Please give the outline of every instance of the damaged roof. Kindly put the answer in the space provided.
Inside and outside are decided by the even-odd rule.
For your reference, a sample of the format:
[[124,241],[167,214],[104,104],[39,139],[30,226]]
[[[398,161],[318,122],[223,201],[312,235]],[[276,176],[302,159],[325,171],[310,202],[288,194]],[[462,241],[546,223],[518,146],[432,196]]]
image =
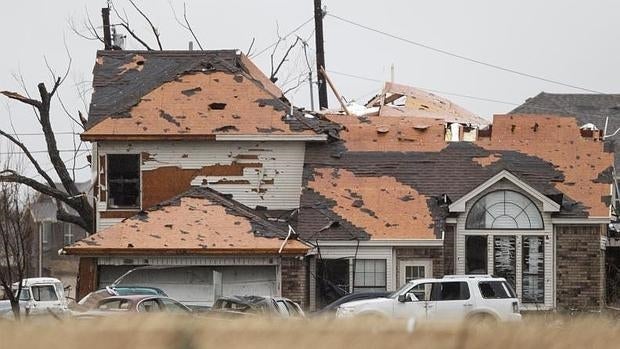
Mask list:
[[440,239],[449,215],[449,202],[458,200],[501,171],[507,170],[543,194],[562,205],[557,217],[609,217],[609,209],[612,157],[597,134],[582,135],[575,119],[540,114],[536,115],[495,115],[491,135],[481,135],[476,142],[445,142],[443,135],[443,125],[431,124],[424,128],[414,128],[416,121],[399,120],[397,128],[395,124],[379,127],[385,117],[369,118],[370,122],[340,115],[328,116],[330,120],[341,123],[340,139],[327,145],[313,144],[307,146],[304,174],[304,184],[297,230],[301,237],[309,240],[322,239]]
[[[559,94],[542,92],[533,98],[529,98],[522,104],[513,110],[508,114],[538,114],[542,113],[574,117],[578,120],[579,127],[589,123],[593,124],[600,130],[604,131],[607,120],[607,128],[606,133],[611,136],[606,140],[615,144],[620,140],[620,132],[614,135],[613,133],[620,128],[620,94]],[[615,153],[615,163],[620,165],[620,147]]]
[[98,51],[93,74],[93,92],[86,131],[81,134],[82,140],[183,139],[215,139],[219,135],[317,135],[312,129],[305,126],[304,114],[291,108],[279,89],[244,55],[234,50],[219,50],[215,51]]
[[304,254],[309,250],[306,245],[291,238],[284,244],[287,232],[268,221],[255,211],[208,188],[194,187],[185,193],[90,236],[64,248],[65,253],[73,255],[141,255],[155,253],[194,254],[276,254],[284,243],[281,254]]
[[451,101],[445,98],[423,90],[414,87],[388,82],[386,82],[383,91],[368,102],[366,107],[375,107],[379,106],[379,116],[405,116],[423,118],[440,119],[450,123],[454,122],[471,125],[488,125],[489,121],[480,117]]

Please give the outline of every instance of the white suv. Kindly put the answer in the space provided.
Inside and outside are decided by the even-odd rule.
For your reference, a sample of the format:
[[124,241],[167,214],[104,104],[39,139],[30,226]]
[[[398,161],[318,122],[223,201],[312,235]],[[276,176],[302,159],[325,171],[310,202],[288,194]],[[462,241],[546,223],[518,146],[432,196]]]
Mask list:
[[518,300],[514,291],[504,278],[499,278],[486,275],[455,275],[445,277],[441,279],[419,279],[409,282],[388,297],[350,302],[340,306],[337,311],[337,317],[348,317],[362,315],[374,315],[403,318],[413,318],[417,320],[446,320],[457,321],[474,318],[479,319],[485,318],[500,321],[517,321],[521,320]]

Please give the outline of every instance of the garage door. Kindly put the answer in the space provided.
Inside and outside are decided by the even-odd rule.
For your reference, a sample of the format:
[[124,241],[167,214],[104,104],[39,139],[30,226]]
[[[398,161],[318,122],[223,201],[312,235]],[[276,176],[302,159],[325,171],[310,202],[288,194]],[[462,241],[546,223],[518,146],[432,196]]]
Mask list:
[[[170,297],[191,305],[211,305],[214,300],[214,271],[222,274],[222,296],[243,295],[277,296],[276,266],[238,266],[194,267],[176,267],[161,269],[148,269],[138,270],[125,277],[119,285],[145,286],[156,287],[165,291]],[[111,266],[101,265],[99,269],[99,288],[104,287],[135,266]]]

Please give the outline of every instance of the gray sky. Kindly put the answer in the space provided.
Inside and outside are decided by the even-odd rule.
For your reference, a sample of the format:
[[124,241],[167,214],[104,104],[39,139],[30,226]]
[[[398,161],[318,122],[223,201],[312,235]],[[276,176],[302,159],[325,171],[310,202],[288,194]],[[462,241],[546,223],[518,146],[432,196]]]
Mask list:
[[[387,0],[376,2],[324,0],[328,13],[410,40],[503,67],[605,93],[618,92],[620,49],[614,45],[618,42],[620,2],[616,1],[534,0],[508,1],[489,0],[449,1]],[[341,93],[347,98],[364,102],[382,87],[378,80],[389,80],[391,64],[395,65],[395,81],[422,88],[506,102],[499,103],[439,93],[486,119],[508,111],[540,91],[576,93],[583,91],[509,73],[448,56],[362,29],[328,16],[324,22],[326,66]],[[58,75],[66,69],[68,61],[64,46],[65,41],[73,60],[70,73],[59,93],[70,112],[80,109],[85,113],[89,98],[91,74],[96,50],[102,45],[78,37],[69,29],[70,19],[80,28],[86,16],[86,5],[95,26],[100,24],[100,9],[106,1],[46,1],[21,0],[4,7],[0,14],[0,28],[3,35],[3,53],[0,57],[0,89],[23,91],[13,75],[21,73],[30,92],[35,94],[37,82],[51,83],[44,56]],[[186,0],[189,19],[205,49],[238,48],[246,52],[252,39],[256,39],[252,52],[256,53],[275,42],[277,30],[284,35],[313,16],[313,0],[294,1],[272,0],[235,2]],[[182,15],[183,1],[153,0],[136,0],[159,28],[164,49],[186,49],[191,35],[176,23],[169,4],[175,7],[178,17]],[[41,133],[32,110],[2,97],[0,101],[0,128],[10,130],[9,114],[17,134]],[[296,84],[298,77],[307,73],[303,52],[296,48],[279,75],[285,89]],[[155,47],[154,41],[143,21],[126,1],[117,0],[116,7],[125,9],[132,25]],[[70,133],[72,124],[56,102],[53,111],[53,124],[56,131]],[[306,82],[288,96],[296,105],[309,107],[309,88]],[[314,69],[314,51],[313,24],[312,20],[295,34],[309,41],[309,58]],[[22,135],[20,139],[34,150],[45,150],[42,135]],[[270,67],[269,50],[253,59],[268,74]],[[73,149],[71,134],[58,135],[59,149]],[[44,169],[52,168],[44,154],[37,154]],[[0,144],[0,159],[6,158],[7,144],[4,140]],[[126,49],[140,49],[138,43],[129,38]],[[86,166],[85,153],[77,158],[77,167]],[[77,171],[80,180],[89,178],[88,169]],[[362,76],[372,80],[352,78],[338,73]],[[63,159],[72,159],[72,153],[62,152]],[[330,106],[336,107],[336,100],[330,94]],[[79,90],[86,93],[85,101],[79,97]],[[283,44],[276,56],[280,56],[285,48]]]

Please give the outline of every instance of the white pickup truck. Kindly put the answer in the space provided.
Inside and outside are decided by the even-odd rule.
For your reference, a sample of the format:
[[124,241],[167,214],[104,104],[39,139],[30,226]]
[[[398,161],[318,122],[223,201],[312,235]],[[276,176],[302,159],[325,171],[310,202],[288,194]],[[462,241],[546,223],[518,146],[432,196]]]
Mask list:
[[513,289],[504,278],[498,278],[487,275],[453,275],[438,279],[419,279],[409,282],[388,297],[346,303],[340,306],[337,311],[337,317],[348,317],[364,315],[373,315],[402,318],[412,318],[416,320],[437,320],[460,321],[467,319],[485,319],[497,321],[518,321],[522,319],[519,310],[519,302]]
[[[45,277],[27,278],[22,280],[22,287],[19,302],[22,314],[33,315],[45,315],[51,312],[59,315],[68,313],[68,302],[65,296],[63,285],[58,279]],[[0,316],[5,317],[12,317],[12,310],[9,300],[2,300],[0,303]],[[13,283],[12,288],[16,291],[19,285],[18,283]]]

